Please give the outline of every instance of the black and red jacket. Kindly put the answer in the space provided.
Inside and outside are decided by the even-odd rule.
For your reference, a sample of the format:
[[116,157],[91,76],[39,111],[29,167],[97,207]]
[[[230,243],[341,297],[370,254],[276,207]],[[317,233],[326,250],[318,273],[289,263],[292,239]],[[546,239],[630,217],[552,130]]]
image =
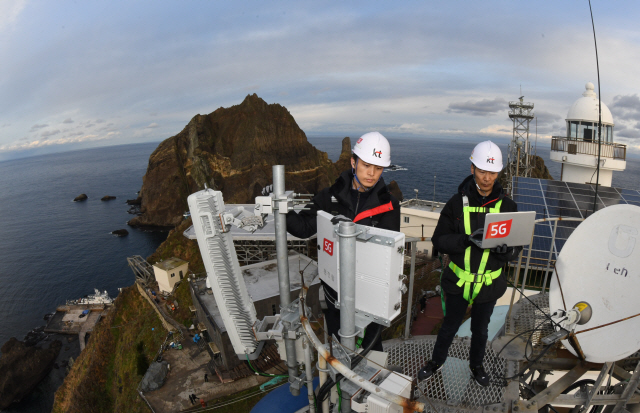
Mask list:
[[298,213],[291,211],[287,214],[287,232],[299,238],[308,238],[317,233],[317,211],[321,210],[336,215],[342,215],[361,225],[371,226],[396,231],[400,231],[400,208],[398,200],[389,192],[382,177],[373,188],[365,193],[358,192],[352,188],[353,175],[352,171],[344,171],[332,186],[324,189],[314,197],[312,202],[306,206],[310,210],[305,210]]

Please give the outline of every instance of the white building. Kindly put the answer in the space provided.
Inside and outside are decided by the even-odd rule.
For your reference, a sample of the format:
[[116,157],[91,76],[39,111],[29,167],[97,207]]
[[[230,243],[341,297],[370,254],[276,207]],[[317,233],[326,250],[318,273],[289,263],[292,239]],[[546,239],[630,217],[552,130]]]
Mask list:
[[[598,99],[593,84],[588,82],[583,97],[576,100],[569,110],[566,120],[566,137],[553,136],[550,155],[551,160],[562,164],[561,175],[561,181],[584,184],[595,183],[597,178],[598,149]],[[606,105],[601,103],[601,138],[599,183],[603,186],[611,186],[613,171],[623,171],[626,167],[626,145],[615,143],[613,133],[614,122],[610,111]]]
[[181,280],[187,275],[188,267],[188,262],[178,258],[173,257],[166,260],[153,264],[155,278],[161,292],[171,293],[176,283]]
[[[401,226],[400,231],[404,233],[407,238],[412,237],[431,237],[434,231],[444,204],[436,202],[428,201],[417,199],[409,199],[400,203],[401,211]],[[423,241],[417,243],[417,252],[423,252],[426,250],[429,256],[433,256],[433,247],[431,241]],[[411,245],[406,245],[408,251]]]

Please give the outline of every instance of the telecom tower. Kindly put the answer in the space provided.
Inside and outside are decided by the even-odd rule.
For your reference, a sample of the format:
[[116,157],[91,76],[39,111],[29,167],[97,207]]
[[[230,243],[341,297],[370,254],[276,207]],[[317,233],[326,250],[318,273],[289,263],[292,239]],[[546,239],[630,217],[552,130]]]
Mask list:
[[529,130],[530,122],[534,117],[533,111],[534,103],[523,102],[524,96],[521,96],[518,102],[509,102],[509,116],[513,121],[513,133],[512,140],[509,146],[509,152],[507,162],[506,176],[507,184],[507,193],[511,194],[512,179],[516,176],[526,177],[530,176],[532,167],[531,160],[531,145],[529,139]]

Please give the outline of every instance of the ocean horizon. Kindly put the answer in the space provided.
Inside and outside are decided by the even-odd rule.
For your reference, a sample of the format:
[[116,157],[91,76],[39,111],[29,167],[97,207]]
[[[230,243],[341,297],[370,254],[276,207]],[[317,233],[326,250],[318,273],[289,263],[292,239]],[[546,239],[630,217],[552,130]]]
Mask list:
[[[125,259],[132,255],[150,256],[167,236],[167,232],[147,232],[125,225],[133,216],[127,212],[126,200],[136,198],[151,155],[159,143],[153,142],[76,150],[0,162],[0,227],[4,236],[0,238],[0,278],[4,287],[0,292],[0,342],[4,344],[11,336],[21,340],[31,330],[45,324],[43,316],[69,300],[93,293],[94,289],[105,290],[113,297],[117,296],[118,288],[133,285],[135,278]],[[390,138],[392,163],[408,169],[383,173],[386,182],[397,181],[405,197],[415,197],[414,189],[418,189],[420,198],[445,202],[453,195],[459,184],[469,173],[469,155],[474,145],[485,138],[461,140],[430,138],[424,139]],[[613,174],[613,186],[640,190],[640,160],[628,158],[626,171]],[[318,149],[327,152],[330,159],[337,160],[340,154],[342,137],[309,137],[309,141]],[[549,160],[549,146],[536,149],[555,179],[559,179],[560,165]],[[27,401],[8,411],[37,412],[42,404]],[[125,228],[130,235],[120,238],[110,235],[111,231]],[[508,140],[496,141],[506,156]],[[72,202],[82,192],[89,196],[85,202]],[[100,201],[104,195],[117,196],[113,201]]]

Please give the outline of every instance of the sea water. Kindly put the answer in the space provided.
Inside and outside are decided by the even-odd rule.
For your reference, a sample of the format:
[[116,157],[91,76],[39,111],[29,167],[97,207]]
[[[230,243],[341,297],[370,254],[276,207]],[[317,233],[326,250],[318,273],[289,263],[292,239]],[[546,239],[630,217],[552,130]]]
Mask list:
[[[135,278],[125,259],[133,255],[150,256],[166,237],[166,232],[146,232],[128,227],[125,222],[132,218],[124,201],[137,197],[150,155],[159,143],[144,143],[82,150],[0,162],[0,345],[12,336],[21,339],[31,329],[45,324],[43,316],[69,300],[93,293],[93,289],[107,290],[112,297],[117,296],[118,288],[132,285]],[[435,175],[435,199],[443,203],[455,192],[459,184],[469,173],[469,154],[477,142],[485,139],[391,138],[392,162],[408,169],[385,172],[383,176],[386,182],[396,179],[406,198],[415,197],[414,188],[422,199],[433,199]],[[640,161],[628,157],[626,172],[614,173],[613,186],[640,189]],[[341,138],[310,137],[309,141],[319,149],[328,153],[331,160],[338,160],[341,148]],[[25,401],[9,411],[31,412],[48,411],[55,386],[50,384],[44,401]],[[537,151],[557,180],[560,174],[559,164],[549,161],[549,145],[540,141]],[[130,232],[128,236],[120,238],[110,235],[111,231],[124,228]],[[508,141],[495,140],[506,156]],[[85,202],[72,202],[82,192],[89,196]],[[104,195],[117,196],[116,200],[100,201]]]

